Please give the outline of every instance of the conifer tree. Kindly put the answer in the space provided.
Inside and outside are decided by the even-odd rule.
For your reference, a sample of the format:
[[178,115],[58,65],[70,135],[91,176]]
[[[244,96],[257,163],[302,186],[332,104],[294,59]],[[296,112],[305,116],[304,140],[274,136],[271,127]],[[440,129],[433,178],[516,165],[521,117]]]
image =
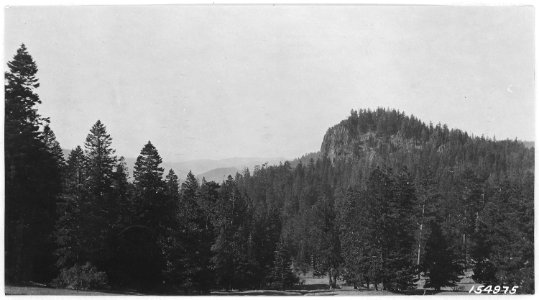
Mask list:
[[[40,135],[40,139],[42,142],[48,155],[46,158],[47,162],[50,163],[50,167],[54,167],[54,170],[50,170],[51,174],[55,175],[61,179],[65,176],[63,176],[64,169],[66,165],[66,160],[62,149],[59,142],[57,141],[56,136],[53,130],[51,129],[49,120],[47,118],[44,122],[43,130]],[[57,189],[58,194],[62,187],[58,186]]]
[[336,221],[336,216],[332,201],[326,197],[321,197],[313,207],[312,215],[313,219],[312,238],[312,245],[315,252],[315,270],[321,274],[327,274],[328,276],[330,288],[336,288],[336,279],[339,275],[337,270],[339,269],[342,260],[341,255],[341,248]]
[[428,278],[425,283],[425,287],[431,287],[440,292],[441,287],[451,286],[455,286],[455,282],[458,281],[458,276],[460,271],[458,265],[455,261],[454,254],[450,251],[445,237],[440,227],[439,223],[435,221],[431,221],[430,226],[430,235],[427,241],[423,268]]
[[179,266],[182,270],[182,288],[186,290],[192,290],[202,292],[208,291],[211,285],[212,273],[210,270],[211,256],[212,233],[206,226],[206,217],[203,209],[200,205],[199,194],[199,186],[197,181],[193,174],[189,172],[185,181],[181,184],[178,220],[179,226],[179,238],[182,245],[182,258]]
[[114,171],[112,180],[113,184],[113,189],[114,195],[113,197],[118,204],[119,214],[117,220],[117,226],[125,226],[129,223],[132,216],[132,210],[133,206],[132,199],[132,185],[128,182],[129,177],[129,173],[127,165],[123,156],[121,156],[118,160]]
[[41,129],[48,120],[38,114],[36,105],[42,103],[36,91],[39,86],[36,74],[39,69],[23,43],[13,58],[8,64],[8,70],[5,74],[5,226],[5,273],[7,282],[18,282],[31,280],[43,282],[51,279],[54,273],[54,258],[51,251],[54,246],[51,233],[54,229],[56,203],[61,189],[60,166],[51,148],[46,143],[45,138],[50,137],[49,141],[55,143],[52,136],[43,136]]
[[80,146],[78,146],[71,151],[68,158],[66,167],[62,201],[58,203],[58,218],[56,224],[55,236],[57,247],[55,253],[58,258],[56,264],[59,269],[63,269],[68,268],[79,262],[79,258],[83,250],[81,247],[81,242],[84,237],[81,234],[81,221],[83,217],[81,213],[81,206],[86,199],[87,195],[84,184],[86,178],[85,173],[85,158],[84,153]]
[[61,147],[59,143],[56,139],[55,135],[49,124],[46,124],[43,129],[42,140],[43,140],[47,150],[52,156],[56,160],[56,164],[60,170],[57,171],[61,172],[65,164],[65,159]]
[[276,248],[274,252],[274,256],[273,267],[269,276],[269,280],[272,287],[282,290],[293,287],[299,280],[293,272],[291,268],[291,259],[289,253],[282,242],[278,242]]
[[399,291],[411,288],[413,284],[413,250],[414,244],[413,209],[415,201],[415,192],[409,176],[405,170],[396,175],[389,171],[377,168],[371,174],[365,191],[349,191],[346,197],[343,209],[340,214],[341,226],[340,235],[343,239],[343,254],[348,272],[356,272],[355,276],[348,275],[357,284],[362,281],[368,284],[373,283],[377,289],[377,283],[381,282],[384,289]]
[[132,224],[122,231],[122,238],[126,244],[139,245],[136,249],[128,248],[128,254],[124,258],[124,263],[130,271],[129,284],[143,290],[151,290],[159,287],[164,279],[163,274],[165,270],[165,257],[162,252],[166,247],[168,228],[172,224],[175,211],[165,194],[165,183],[162,178],[164,169],[160,166],[162,160],[157,150],[149,141],[142,149],[136,161],[133,173],[134,179],[134,203]]
[[162,176],[164,171],[162,167],[160,167],[162,160],[153,144],[149,141],[143,148],[136,161],[133,174],[134,178],[134,184],[141,190],[146,190],[152,193],[160,192],[163,188]]
[[179,190],[179,184],[178,177],[172,169],[170,169],[168,174],[166,176],[166,191],[167,195],[173,202],[177,204],[179,201],[179,195],[180,197]]
[[84,251],[80,258],[82,263],[88,261],[101,270],[107,270],[113,252],[110,241],[114,236],[113,228],[117,219],[118,207],[117,199],[114,199],[113,186],[113,181],[114,171],[117,161],[115,150],[111,147],[112,139],[106,130],[106,126],[98,120],[91,128],[85,142],[85,174],[86,178],[84,185],[87,196],[80,205],[80,208],[83,213],[81,220],[81,234],[83,237],[81,241],[81,246]]
[[365,191],[350,189],[344,197],[340,212],[339,220],[340,228],[340,237],[342,244],[342,255],[346,271],[346,279],[355,286],[366,284],[368,289],[372,282],[376,285],[380,279],[380,266],[378,252],[376,245],[376,229],[373,225],[378,216],[371,207],[376,203],[372,203],[367,196]]
[[63,190],[67,193],[72,193],[80,198],[82,191],[83,185],[86,179],[86,173],[85,164],[86,158],[82,149],[79,145],[71,151],[68,158],[65,176],[65,180],[66,184]]
[[475,282],[480,283],[485,285],[494,284],[497,282],[496,275],[496,268],[490,260],[490,257],[492,253],[492,243],[491,238],[496,235],[490,231],[485,224],[479,223],[476,231],[473,236],[475,243],[471,250],[471,256],[474,261],[473,274],[472,278]]
[[205,218],[205,227],[213,233],[214,231],[213,225],[215,217],[215,206],[218,201],[219,197],[219,190],[220,186],[213,181],[207,182],[203,177],[199,191],[199,206],[203,209]]
[[98,198],[94,199],[100,202],[106,202],[110,200],[109,198],[112,184],[113,171],[117,161],[115,154],[115,150],[111,147],[112,139],[106,130],[106,128],[102,122],[99,119],[92,127],[86,139],[85,146],[86,166],[88,179],[87,179],[89,191]]
[[212,260],[215,269],[216,283],[219,286],[229,290],[233,288],[243,288],[250,285],[253,273],[253,262],[248,255],[247,247],[248,243],[248,229],[249,221],[247,208],[247,204],[237,187],[235,180],[230,175],[220,189],[220,195],[216,207],[214,226],[217,236],[211,248],[214,254]]
[[107,272],[108,278],[113,286],[117,288],[125,287],[129,287],[132,274],[130,268],[132,264],[126,261],[135,245],[126,240],[126,232],[130,233],[129,229],[134,222],[134,206],[133,187],[129,180],[129,171],[123,155],[118,160],[112,175],[112,184],[113,198],[117,204],[117,215],[113,219],[111,231],[113,237],[109,242],[113,251],[113,256],[108,266]]
[[388,209],[384,214],[386,221],[386,239],[388,250],[384,259],[387,270],[385,282],[388,288],[394,290],[401,291],[409,289],[414,286],[414,260],[413,251],[415,247],[414,239],[414,235],[417,211],[414,210],[417,203],[414,185],[405,167],[403,169],[393,174],[391,191],[392,195],[388,204]]
[[19,140],[26,139],[36,139],[39,135],[39,128],[42,124],[44,120],[37,112],[36,105],[41,103],[39,96],[36,92],[39,84],[36,74],[38,70],[37,66],[30,54],[28,53],[25,45],[22,43],[13,60],[7,63],[9,70],[5,74],[5,114],[6,118],[5,123],[5,127],[6,133],[18,133],[18,136],[6,135],[6,144],[11,144],[11,139]]

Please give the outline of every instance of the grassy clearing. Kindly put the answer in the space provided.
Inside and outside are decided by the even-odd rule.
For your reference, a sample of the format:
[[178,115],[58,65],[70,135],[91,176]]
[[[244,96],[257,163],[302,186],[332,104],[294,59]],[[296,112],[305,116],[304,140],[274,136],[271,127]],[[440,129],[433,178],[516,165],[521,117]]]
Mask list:
[[[300,277],[302,284],[291,289],[283,291],[271,290],[224,291],[214,291],[210,295],[243,296],[256,296],[260,295],[269,296],[299,296],[303,295],[312,296],[342,296],[375,295],[380,296],[387,295],[397,295],[388,291],[376,290],[372,287],[369,289],[362,287],[355,289],[351,286],[347,286],[343,281],[338,281],[339,288],[330,290],[327,277],[314,277],[311,272]],[[58,289],[46,287],[34,286],[5,286],[5,295],[92,295],[96,296],[103,295],[141,295],[125,291],[121,292],[85,291],[80,291],[68,289]],[[465,274],[456,288],[445,288],[440,292],[435,295],[468,295],[468,291],[474,283],[469,274]],[[416,295],[429,294],[433,294],[433,290],[423,290],[424,277],[418,283],[418,290],[412,293]]]
[[99,292],[95,291],[82,291],[67,289],[61,289],[44,287],[26,286],[5,286],[5,294],[8,295],[117,295],[112,293]]

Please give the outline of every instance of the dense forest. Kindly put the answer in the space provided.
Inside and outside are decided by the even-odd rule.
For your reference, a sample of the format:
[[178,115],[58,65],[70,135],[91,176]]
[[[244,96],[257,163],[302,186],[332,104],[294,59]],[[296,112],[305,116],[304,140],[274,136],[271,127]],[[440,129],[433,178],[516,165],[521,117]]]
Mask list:
[[246,169],[223,182],[198,181],[191,173],[179,179],[172,170],[164,170],[159,152],[150,141],[142,147],[131,174],[122,156],[117,156],[105,125],[98,120],[90,129],[86,139],[65,158],[52,130],[51,120],[38,114],[37,65],[22,44],[5,72],[5,279],[10,284],[37,282],[76,289],[109,289],[172,293],[205,293],[219,289],[287,289],[300,283],[297,274],[308,271],[327,276],[331,287],[337,287],[337,278],[355,286],[365,285],[396,292],[414,289],[419,275],[426,277],[426,286],[436,290],[454,285],[464,270],[473,270],[473,280],[485,284],[518,285],[521,293],[534,293],[534,151],[517,140],[501,140],[472,136],[465,132],[442,125],[426,124],[414,117],[392,109],[352,110],[349,117],[327,131],[319,152],[276,166],[262,165],[251,170]]

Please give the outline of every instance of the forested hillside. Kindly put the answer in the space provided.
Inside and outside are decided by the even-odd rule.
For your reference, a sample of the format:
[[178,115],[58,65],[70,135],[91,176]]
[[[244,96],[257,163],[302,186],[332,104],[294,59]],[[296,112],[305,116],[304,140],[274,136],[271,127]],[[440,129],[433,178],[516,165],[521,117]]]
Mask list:
[[414,289],[419,273],[427,277],[427,286],[436,289],[452,285],[464,270],[474,270],[474,281],[486,284],[519,285],[519,292],[532,293],[534,286],[533,202],[534,198],[534,150],[517,141],[475,137],[465,132],[442,125],[425,124],[416,118],[392,109],[353,110],[348,118],[328,130],[322,141],[320,152],[277,166],[258,166],[229,177],[223,182],[199,181],[190,172],[181,184],[173,170],[164,170],[159,152],[150,141],[142,146],[133,170],[128,170],[123,158],[115,153],[114,140],[99,120],[90,128],[86,139],[64,159],[48,120],[37,114],[38,94],[37,67],[23,45],[8,66],[5,89],[6,124],[5,128],[6,176],[6,279],[10,284],[34,281],[78,289],[133,289],[141,291],[177,293],[205,293],[217,289],[286,289],[298,284],[297,273],[311,271],[329,276],[329,286],[336,287],[338,277],[353,285],[375,284],[376,288],[399,292]]

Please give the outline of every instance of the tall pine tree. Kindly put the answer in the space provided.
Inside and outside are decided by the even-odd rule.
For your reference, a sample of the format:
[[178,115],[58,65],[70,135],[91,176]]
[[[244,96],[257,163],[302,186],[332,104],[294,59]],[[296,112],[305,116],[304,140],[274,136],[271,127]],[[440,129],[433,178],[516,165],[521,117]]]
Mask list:
[[291,260],[290,255],[282,241],[277,243],[276,249],[274,252],[274,256],[273,267],[270,273],[268,280],[270,282],[270,286],[280,290],[284,290],[292,287],[299,282],[298,278],[293,272],[291,268]]
[[113,186],[113,176],[117,161],[115,150],[111,147],[112,141],[111,136],[107,133],[105,125],[99,119],[91,128],[84,145],[85,149],[85,174],[86,178],[84,184],[88,196],[81,202],[81,210],[83,214],[81,221],[82,246],[84,250],[81,263],[89,262],[95,265],[99,270],[107,270],[110,265],[110,261],[112,257],[111,240],[115,238],[113,229],[117,220],[118,206],[117,199],[114,199]]
[[132,223],[121,232],[121,238],[126,248],[124,252],[123,263],[129,274],[125,284],[144,290],[153,290],[161,286],[166,265],[163,253],[167,243],[168,228],[173,220],[175,210],[170,201],[166,196],[163,175],[162,160],[157,150],[149,141],[142,149],[136,161],[134,169],[134,194]]
[[459,266],[456,262],[454,255],[450,250],[447,242],[438,222],[434,221],[431,221],[430,228],[431,233],[427,242],[423,268],[428,278],[425,283],[425,287],[431,287],[440,292],[441,287],[450,286],[455,286],[455,284],[458,280],[459,271]]
[[81,211],[81,207],[88,196],[84,184],[86,179],[85,160],[84,151],[78,146],[70,152],[64,174],[65,176],[62,199],[58,204],[58,218],[56,224],[55,236],[57,247],[55,253],[57,256],[57,268],[62,269],[69,268],[77,263],[80,263],[80,257],[83,251],[81,242],[83,238],[81,231],[81,223],[83,211]]
[[54,246],[51,233],[54,229],[56,204],[61,188],[59,157],[55,157],[54,136],[49,134],[43,134],[42,127],[49,121],[38,114],[36,105],[42,103],[36,91],[39,86],[36,74],[39,69],[23,43],[13,58],[8,64],[8,70],[5,74],[5,133],[4,138],[5,150],[5,273],[7,282],[19,282],[31,280],[43,282],[51,279],[54,275],[54,258],[51,251]]
[[218,286],[229,290],[233,288],[244,288],[252,286],[253,273],[256,268],[256,263],[248,253],[249,226],[250,222],[248,211],[248,206],[245,198],[240,192],[234,179],[230,175],[220,188],[219,199],[216,204],[215,211],[214,225],[216,237],[211,249],[213,251],[212,262],[215,268],[216,283]]
[[212,273],[210,269],[211,259],[212,232],[207,226],[206,219],[199,195],[199,186],[197,181],[193,174],[189,172],[185,181],[181,184],[180,193],[180,198],[178,214],[178,233],[176,236],[181,246],[179,255],[180,259],[177,263],[176,267],[180,269],[181,288],[188,292],[192,290],[202,292],[209,291],[212,284]]

